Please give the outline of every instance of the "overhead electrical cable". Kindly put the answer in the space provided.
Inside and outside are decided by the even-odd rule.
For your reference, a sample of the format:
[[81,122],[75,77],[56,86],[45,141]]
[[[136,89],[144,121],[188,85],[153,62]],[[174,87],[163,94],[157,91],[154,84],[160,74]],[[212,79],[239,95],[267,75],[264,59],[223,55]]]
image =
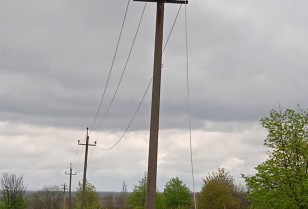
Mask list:
[[193,188],[194,205],[195,209],[197,209],[196,201],[195,188],[195,182],[194,171],[193,158],[192,141],[191,120],[191,116],[190,97],[189,78],[189,62],[188,43],[188,35],[187,16],[187,8],[185,4],[185,35],[186,61],[186,67],[187,77],[186,75],[187,81],[187,99],[188,117],[189,134],[190,152],[191,171],[192,176]]
[[151,83],[152,83],[153,78],[152,78],[148,85],[144,94],[137,108],[137,109],[134,114],[127,127],[121,136],[116,142],[115,144],[110,147],[110,148],[104,150],[107,151],[112,150],[116,145],[117,147],[117,144],[121,141],[128,130],[133,122],[141,106],[148,91]]
[[115,61],[119,46],[122,35],[123,29],[125,24],[126,18],[128,11],[129,5],[131,0],[128,0],[124,16],[120,32],[117,43],[115,51],[112,62],[107,79],[103,93],[103,94],[100,101],[99,106],[97,111],[90,129],[90,133],[93,128],[96,122],[98,116],[100,112],[102,104],[104,100],[106,92],[109,82],[110,78],[113,68]]
[[[115,143],[109,148],[104,150],[104,151],[108,151],[111,150],[119,144],[119,143],[123,138],[129,129],[135,118],[143,102],[146,95],[153,80],[153,77],[152,77],[149,83],[138,106],[134,114],[127,127],[123,133]],[[178,18],[179,13],[181,9],[181,6],[180,6],[177,13],[173,24],[170,31],[166,42],[164,46],[163,51],[165,50],[172,33],[176,22]]]
[[163,53],[164,52],[171,36],[173,30],[177,20],[180,12],[181,10],[182,5],[181,3],[178,10],[174,21],[169,34],[163,49]]
[[124,75],[126,71],[127,67],[128,64],[134,47],[137,37],[144,14],[146,7],[147,3],[145,3],[143,8],[142,12],[137,28],[132,44],[130,50],[124,67],[119,81],[117,85],[116,89],[113,95],[111,102],[110,102],[108,107],[106,111],[101,120],[95,128],[96,128],[100,127],[106,118],[114,101],[120,86]]

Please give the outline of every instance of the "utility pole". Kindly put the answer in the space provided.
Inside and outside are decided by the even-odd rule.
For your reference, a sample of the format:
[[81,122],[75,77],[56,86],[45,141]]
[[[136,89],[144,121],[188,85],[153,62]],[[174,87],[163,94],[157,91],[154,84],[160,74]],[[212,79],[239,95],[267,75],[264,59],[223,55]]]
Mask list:
[[95,140],[94,144],[89,144],[89,140],[88,129],[87,127],[86,142],[85,144],[81,144],[79,139],[78,141],[78,145],[85,145],[85,156],[84,165],[83,180],[82,197],[82,202],[81,209],[85,209],[85,201],[86,179],[87,166],[88,150],[88,146],[96,146],[96,142]]
[[70,176],[69,185],[69,196],[68,209],[71,209],[71,189],[72,175],[76,175],[77,173],[78,172],[72,173],[72,163],[70,163],[70,169],[69,173],[65,171],[65,174]]
[[64,202],[63,205],[64,203],[64,209],[65,209],[65,194],[67,187],[68,186],[64,183],[65,184],[61,185],[63,190],[64,190],[64,196],[63,194],[64,198],[64,200],[63,198]]
[[155,209],[156,190],[157,168],[158,141],[159,125],[160,96],[161,82],[161,76],[162,56],[163,34],[164,12],[164,3],[173,3],[186,4],[189,2],[186,0],[134,0],[134,1],[157,2],[156,27],[155,41],[154,58],[153,76],[152,97],[151,113],[150,132],[149,146],[148,165],[147,190],[146,205],[146,209]]

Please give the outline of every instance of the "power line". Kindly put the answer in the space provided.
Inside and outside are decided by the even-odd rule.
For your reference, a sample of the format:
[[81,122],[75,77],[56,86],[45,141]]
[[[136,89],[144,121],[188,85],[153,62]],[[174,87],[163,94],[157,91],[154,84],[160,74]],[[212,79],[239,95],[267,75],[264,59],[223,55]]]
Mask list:
[[123,29],[125,24],[126,18],[127,15],[130,2],[130,0],[128,0],[126,9],[123,20],[120,32],[117,43],[115,51],[112,62],[107,79],[106,84],[104,89],[103,94],[101,98],[97,112],[95,116],[92,124],[90,129],[90,133],[93,128],[96,122],[98,116],[100,112],[103,101],[105,97],[106,92],[109,82],[112,70],[113,70],[113,68],[116,56],[118,51],[119,45],[122,35]]
[[130,59],[134,45],[135,45],[136,40],[140,27],[141,23],[143,19],[143,18],[147,3],[145,3],[143,8],[141,16],[137,28],[129,53],[124,67],[119,81],[117,87],[115,91],[112,99],[107,109],[100,122],[96,127],[96,128],[100,127],[106,118],[114,101],[118,91],[124,75],[126,71],[128,63]]
[[171,36],[173,30],[177,20],[180,12],[181,10],[182,4],[180,4],[179,8],[174,21],[170,31],[168,37],[164,46],[163,51],[164,52]]
[[[127,65],[129,61],[136,39],[143,17],[146,6],[147,3],[145,3],[137,29],[130,51],[124,68],[122,72],[121,77],[118,83],[116,90],[110,103],[107,109],[107,110],[102,118],[102,119],[98,125],[95,127],[97,128],[102,124],[107,116],[114,101],[115,97],[117,93],[122,80],[122,79],[127,67]],[[172,26],[165,44],[163,49],[163,53],[165,51],[166,47],[167,46],[172,33],[177,20],[180,12],[181,10],[182,5],[180,5],[178,10],[174,21]],[[152,78],[148,85],[151,83],[153,78]],[[140,105],[138,105],[138,107],[137,112],[138,110]],[[148,88],[147,86],[147,89],[145,93],[147,92]],[[134,116],[132,117],[135,117],[135,113]],[[130,124],[129,125],[130,127]]]
[[118,145],[118,143],[122,140],[124,136],[127,132],[134,120],[142,104],[147,93],[152,82],[153,78],[152,78],[149,83],[138,106],[134,114],[127,127],[121,136],[116,142],[116,143],[109,148],[104,150],[104,151],[108,151],[113,149],[114,147]]
[[[116,142],[116,143],[107,149],[103,150],[105,151],[107,151],[111,150],[119,144],[119,143],[123,138],[129,129],[135,118],[143,102],[146,95],[153,80],[153,76],[147,86],[147,87],[139,104],[134,114],[127,127],[123,133]],[[163,51],[164,52],[167,46],[172,33],[180,12],[181,8],[182,5],[180,5],[178,10],[174,21],[169,33],[168,37],[164,46]]]

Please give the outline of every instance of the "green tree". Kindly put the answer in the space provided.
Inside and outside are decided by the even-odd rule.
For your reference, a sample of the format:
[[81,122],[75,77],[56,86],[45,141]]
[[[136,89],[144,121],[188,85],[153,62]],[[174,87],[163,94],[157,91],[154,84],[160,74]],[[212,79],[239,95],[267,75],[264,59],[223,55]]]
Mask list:
[[223,169],[218,169],[218,171],[208,175],[203,181],[203,186],[198,198],[199,207],[207,209],[222,209],[226,208],[231,209],[236,209],[247,208],[247,205],[243,204],[243,200],[246,196],[242,192],[234,183],[234,180],[232,176],[222,168]]
[[140,184],[134,186],[134,188],[132,194],[128,196],[128,202],[129,206],[133,207],[135,209],[141,209],[145,208],[146,201],[147,183],[147,176],[145,173],[143,177],[138,183]]
[[269,117],[261,119],[261,124],[268,132],[267,138],[265,139],[264,144],[271,150],[268,152],[269,157],[266,161],[256,167],[256,174],[252,176],[244,176],[248,187],[250,191],[249,197],[252,203],[252,208],[257,209],[308,209],[308,112],[301,110],[297,111],[288,109],[285,112],[272,110],[270,113]]
[[178,208],[189,208],[192,204],[192,195],[188,187],[177,177],[171,179],[166,183],[165,188],[163,193],[164,195],[164,199],[166,207],[169,208],[173,209]]
[[[86,181],[85,202],[85,209],[99,209],[100,207],[100,199],[96,191],[96,190],[95,186],[90,183],[91,182]],[[82,208],[81,207],[82,201],[82,184],[83,183],[79,182],[79,186],[77,187],[77,191],[76,198],[77,200],[75,208],[78,209]]]
[[[135,209],[141,209],[145,208],[146,202],[147,183],[147,176],[146,172],[141,180],[140,180],[138,185],[135,185],[133,190],[132,194],[129,195],[127,201],[129,206]],[[161,192],[160,194],[159,191],[156,191],[156,209],[162,209],[164,208],[164,204],[163,201],[164,199]]]
[[165,198],[163,193],[158,191],[156,193],[156,201],[155,205],[156,203],[155,207],[156,206],[155,208],[158,209],[164,209],[166,208],[165,203]]
[[26,208],[26,202],[24,197],[25,187],[23,184],[23,177],[21,176],[18,177],[14,174],[3,173],[2,176],[1,180],[2,190],[2,197],[3,207],[6,209],[22,209]]
[[5,209],[4,203],[0,200],[0,209]]

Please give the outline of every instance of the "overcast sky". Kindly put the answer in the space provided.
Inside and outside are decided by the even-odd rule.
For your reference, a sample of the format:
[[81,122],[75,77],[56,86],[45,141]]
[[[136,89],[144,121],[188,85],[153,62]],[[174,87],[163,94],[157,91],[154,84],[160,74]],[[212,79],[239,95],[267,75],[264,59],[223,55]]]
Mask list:
[[[128,0],[99,1],[61,0],[48,1],[44,0],[1,0],[0,8],[0,171],[22,175],[28,190],[37,190],[47,185],[60,185],[70,180],[64,173],[72,162],[77,175],[73,177],[73,189],[82,178],[84,153],[84,146],[78,146],[77,140],[84,141],[87,127],[91,128],[107,81]],[[193,159],[197,192],[201,190],[202,178],[221,167],[225,167],[238,183],[242,183],[241,174],[253,174],[256,166],[267,158],[263,144],[267,132],[259,125],[260,118],[268,116],[271,109],[286,108],[307,108],[308,46],[308,2],[304,0],[289,1],[285,0],[190,0],[187,6],[188,32],[189,71]],[[105,151],[116,143],[127,127],[152,77],[156,3],[147,4],[138,35],[116,96],[106,117],[101,121],[110,103],[124,68],[145,3],[130,1],[129,8],[121,40],[99,116],[94,127],[90,134],[90,143],[97,141],[97,146],[89,150],[88,179],[101,191],[121,191],[122,181],[127,182],[130,192],[147,170],[151,93],[150,88],[132,124],[120,143],[110,151]],[[163,56],[158,172],[157,187],[162,192],[166,181],[177,176],[192,189],[187,102],[185,38],[185,11],[183,6]],[[164,40],[166,41],[180,5],[176,4],[165,4]]]

